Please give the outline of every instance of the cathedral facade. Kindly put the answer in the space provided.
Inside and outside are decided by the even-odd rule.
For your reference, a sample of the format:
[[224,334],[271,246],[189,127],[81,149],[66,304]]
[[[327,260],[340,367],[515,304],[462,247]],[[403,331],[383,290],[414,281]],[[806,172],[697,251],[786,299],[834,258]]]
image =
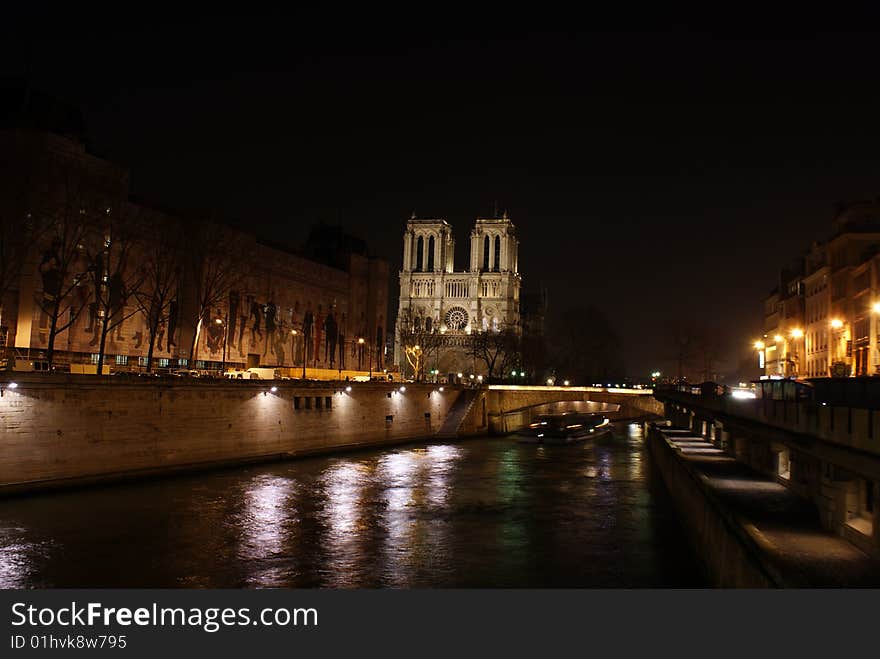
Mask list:
[[477,218],[470,234],[469,260],[466,269],[455,269],[455,242],[451,225],[444,219],[425,219],[414,216],[407,222],[403,240],[403,265],[399,274],[400,292],[395,342],[395,360],[405,374],[412,377],[413,369],[405,354],[408,345],[422,336],[425,349],[423,372],[437,371],[441,377],[459,373],[479,375],[486,373],[486,366],[476,359],[469,348],[481,333],[511,332],[517,335],[521,334],[520,300],[521,278],[518,269],[518,242],[515,226],[505,212],[502,217]]

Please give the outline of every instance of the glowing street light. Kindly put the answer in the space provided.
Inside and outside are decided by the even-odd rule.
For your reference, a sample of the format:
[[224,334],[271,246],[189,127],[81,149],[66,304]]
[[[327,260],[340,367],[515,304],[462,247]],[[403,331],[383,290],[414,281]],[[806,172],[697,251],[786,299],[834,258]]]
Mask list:
[[759,351],[764,349],[765,345],[763,341],[757,340],[754,344],[754,348]]
[[784,341],[784,337],[781,335],[778,334],[774,335],[774,340],[776,343],[780,343]]
[[843,321],[837,318],[830,320],[830,324],[832,328],[836,329],[840,329],[843,325]]
[[880,313],[880,301],[872,303],[872,311],[875,313]]
[[796,328],[791,331],[791,337],[795,339],[799,339],[803,337],[805,335],[804,334],[803,330]]

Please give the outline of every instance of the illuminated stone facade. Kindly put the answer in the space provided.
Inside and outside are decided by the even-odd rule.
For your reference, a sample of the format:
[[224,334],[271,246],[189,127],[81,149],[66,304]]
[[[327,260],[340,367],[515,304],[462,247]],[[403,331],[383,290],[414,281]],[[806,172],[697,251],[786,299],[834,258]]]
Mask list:
[[[129,200],[129,176],[127,170],[89,153],[80,141],[42,130],[0,130],[0,146],[9,169],[0,187],[3,222],[23,222],[27,216],[38,217],[49,225],[70,219],[72,214],[134,218],[140,228],[123,274],[129,282],[167,235],[177,236],[180,276],[162,311],[153,354],[156,369],[273,366],[297,368],[305,366],[318,369],[381,370],[385,362],[385,340],[389,274],[388,263],[359,250],[340,249],[332,264],[305,257],[307,250],[288,249],[264,242],[256,236],[198,218],[165,212]],[[16,358],[40,362],[46,360],[51,323],[44,309],[49,287],[76,288],[63,321],[70,326],[55,334],[55,365],[94,364],[99,350],[98,331],[100,312],[95,306],[94,264],[87,241],[100,245],[101,235],[85,235],[63,277],[55,277],[57,228],[50,228],[23,249],[23,261],[3,299],[0,320],[0,345],[9,364]],[[134,288],[117,296],[122,320],[106,337],[104,364],[115,370],[136,370],[144,368],[149,346],[146,312],[141,312]],[[192,257],[203,246],[194,244],[192,225],[213,227],[224,236],[215,253],[234,259],[235,276],[229,276],[200,318],[197,268]]]
[[765,300],[764,337],[756,346],[766,361],[764,372],[767,376],[835,377],[880,375],[880,201],[866,201],[840,206],[833,222],[831,236],[826,242],[814,243],[795,269],[783,271],[779,284]]
[[401,334],[408,331],[440,333],[442,344],[426,365],[426,371],[437,370],[441,376],[460,373],[480,375],[485,374],[486,366],[467,354],[469,345],[476,333],[509,330],[517,335],[521,333],[520,300],[521,278],[518,268],[518,242],[515,226],[505,212],[501,218],[477,218],[470,235],[469,263],[466,269],[456,271],[454,261],[454,239],[451,225],[444,219],[424,219],[413,216],[407,223],[403,239],[403,266],[399,274],[400,290],[395,347],[395,361],[404,371],[408,367],[404,353],[406,342]]

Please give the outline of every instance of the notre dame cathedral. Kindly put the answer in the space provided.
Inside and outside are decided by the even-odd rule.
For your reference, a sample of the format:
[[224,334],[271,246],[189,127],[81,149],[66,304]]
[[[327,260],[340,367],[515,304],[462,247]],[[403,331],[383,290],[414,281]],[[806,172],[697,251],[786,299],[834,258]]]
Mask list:
[[501,217],[477,218],[470,235],[470,254],[468,268],[456,270],[454,260],[454,239],[451,226],[445,219],[424,219],[414,216],[407,222],[404,236],[403,265],[400,274],[400,295],[396,330],[395,359],[404,374],[413,376],[413,367],[404,354],[412,336],[430,337],[434,343],[431,351],[427,350],[420,370],[427,374],[436,369],[441,377],[463,373],[466,377],[485,374],[486,364],[475,358],[468,348],[480,333],[509,331],[518,336],[521,332],[520,301],[521,278],[518,269],[518,243],[515,227],[505,212]]

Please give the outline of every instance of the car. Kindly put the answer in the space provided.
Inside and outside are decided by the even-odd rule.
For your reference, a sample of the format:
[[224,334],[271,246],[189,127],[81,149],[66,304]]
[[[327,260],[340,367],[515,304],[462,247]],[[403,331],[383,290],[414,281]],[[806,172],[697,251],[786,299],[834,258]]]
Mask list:
[[227,379],[250,380],[252,375],[249,371],[246,371],[238,369],[230,369],[223,374],[223,377]]
[[247,369],[247,373],[250,373],[250,379],[257,379],[266,380],[281,379],[282,375],[280,369],[271,367],[252,367]]
[[169,373],[173,376],[182,377],[200,377],[201,375],[198,370],[190,369],[177,369],[173,370]]

